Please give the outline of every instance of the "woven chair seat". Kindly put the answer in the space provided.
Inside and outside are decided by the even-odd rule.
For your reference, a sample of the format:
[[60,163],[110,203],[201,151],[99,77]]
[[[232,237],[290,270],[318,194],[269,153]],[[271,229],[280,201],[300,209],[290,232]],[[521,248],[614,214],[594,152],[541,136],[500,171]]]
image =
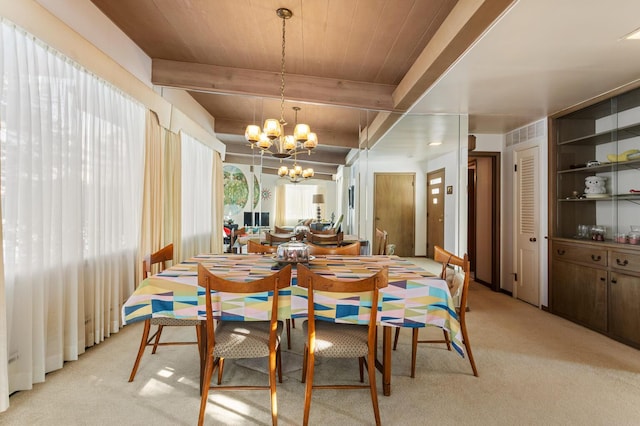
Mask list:
[[[316,329],[315,352],[315,356],[331,358],[355,358],[366,357],[368,353],[368,327],[361,325],[335,323],[317,320],[315,324]],[[304,321],[303,326],[303,330],[306,336],[308,328],[308,322]]]
[[184,319],[168,318],[159,317],[157,318],[151,318],[150,322],[152,325],[173,326],[199,326],[201,321],[197,320],[188,320]]
[[[218,357],[231,359],[248,358],[260,358],[269,356],[269,339],[270,323],[267,321],[220,321],[215,329],[215,336],[214,357]],[[276,348],[279,344],[281,335],[283,330],[283,322],[278,320],[277,333],[277,339]]]

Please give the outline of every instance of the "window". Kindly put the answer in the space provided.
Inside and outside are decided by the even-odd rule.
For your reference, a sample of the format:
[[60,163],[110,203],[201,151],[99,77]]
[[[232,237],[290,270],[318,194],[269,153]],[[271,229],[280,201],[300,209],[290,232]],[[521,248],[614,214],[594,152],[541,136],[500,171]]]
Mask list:
[[318,193],[318,187],[315,185],[299,185],[291,184],[285,186],[285,220],[288,225],[296,224],[300,220],[312,218],[316,218],[316,207],[312,201],[314,194]]

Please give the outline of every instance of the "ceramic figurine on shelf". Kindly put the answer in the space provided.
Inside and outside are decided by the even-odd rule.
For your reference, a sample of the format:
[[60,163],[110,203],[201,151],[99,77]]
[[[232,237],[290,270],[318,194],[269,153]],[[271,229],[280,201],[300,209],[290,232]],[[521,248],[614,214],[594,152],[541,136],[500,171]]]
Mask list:
[[584,194],[606,194],[606,186],[605,188],[607,178],[600,176],[589,176],[585,178],[585,189]]

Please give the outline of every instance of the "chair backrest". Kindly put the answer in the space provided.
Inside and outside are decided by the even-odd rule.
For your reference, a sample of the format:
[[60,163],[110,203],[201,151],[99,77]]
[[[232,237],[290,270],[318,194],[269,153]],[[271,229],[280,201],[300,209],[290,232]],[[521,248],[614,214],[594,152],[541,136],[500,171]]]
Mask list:
[[355,256],[360,255],[360,242],[355,242],[350,244],[342,246],[332,247],[322,246],[316,245],[312,243],[307,243],[309,250],[310,254],[315,255],[334,255]]
[[304,235],[302,234],[295,234],[291,233],[276,235],[270,232],[265,233],[265,239],[269,245],[273,245],[273,243],[282,243],[291,241],[292,237],[299,241],[303,239]]
[[343,220],[343,214],[341,214],[338,219],[335,223],[332,228],[336,233],[340,231],[340,226]]
[[[434,246],[434,260],[442,265],[441,278],[447,280],[452,296],[459,292],[460,296],[460,309],[459,316],[463,319],[466,310],[468,289],[470,280],[470,262],[466,252],[462,258],[438,246]],[[454,267],[453,271],[448,267]]]
[[333,228],[330,228],[322,230],[315,229],[317,230],[310,229],[309,232],[310,233],[314,234],[327,235],[336,235],[336,230]]
[[387,232],[376,228],[375,236],[374,240],[373,255],[382,255],[386,254],[386,249],[388,236]]
[[259,243],[254,240],[247,240],[247,253],[263,253],[261,254],[269,253],[277,253],[277,246],[265,245]]
[[274,229],[275,233],[290,233],[291,231],[284,228],[282,228],[278,226],[274,226]]
[[343,240],[343,236],[344,236],[343,232],[340,232],[336,234],[328,234],[308,233],[308,241],[314,244],[324,244],[339,245]]
[[153,265],[159,264],[158,272],[162,271],[166,268],[167,262],[173,260],[173,244],[171,243],[157,251],[146,256],[143,260],[143,278],[145,279],[151,274]]
[[[277,272],[263,278],[251,281],[235,281],[227,280],[212,273],[200,262],[198,265],[198,285],[205,288],[206,328],[208,341],[214,344],[215,340],[212,291],[223,293],[240,293],[244,294],[257,293],[264,293],[271,292],[271,303],[269,312],[264,312],[271,324],[271,330],[269,342],[269,348],[275,347],[275,332],[277,328],[278,296],[278,290],[290,286],[291,276],[291,265],[287,265]],[[232,305],[237,306],[237,302]]]
[[[386,266],[372,276],[358,280],[348,280],[332,279],[315,273],[303,264],[297,264],[297,285],[307,289],[309,335],[315,334],[315,325],[313,320],[359,324],[366,323],[369,327],[369,344],[375,344],[375,335],[379,290],[388,285],[388,267]],[[330,312],[338,312],[340,309],[332,309],[315,311],[315,296],[317,292],[323,293],[323,304],[332,299],[331,294],[340,293],[345,293],[350,308],[354,308],[354,294],[360,293],[360,305],[355,313],[348,317],[334,318]],[[339,299],[335,300],[339,305]],[[321,315],[328,312],[328,315]]]

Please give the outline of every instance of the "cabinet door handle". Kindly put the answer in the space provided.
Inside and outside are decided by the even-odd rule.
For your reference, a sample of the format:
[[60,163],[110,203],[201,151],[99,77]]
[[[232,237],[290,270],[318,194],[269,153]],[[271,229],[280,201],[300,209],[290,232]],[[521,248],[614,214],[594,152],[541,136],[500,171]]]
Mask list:
[[528,240],[531,242],[535,242],[537,241],[535,237],[532,237]]
[[602,259],[600,255],[596,255],[598,256],[592,254],[591,257],[593,261],[600,261]]
[[617,284],[617,279],[612,277],[610,281],[611,281],[612,284]]
[[604,277],[600,277],[600,280],[604,282],[605,280],[606,282],[606,278]]
[[558,256],[559,255],[563,255],[565,254],[565,250],[561,249],[557,249]]
[[621,261],[621,260],[617,258],[616,261],[617,265],[622,266],[627,266],[628,264],[628,260],[626,259],[623,261]]

